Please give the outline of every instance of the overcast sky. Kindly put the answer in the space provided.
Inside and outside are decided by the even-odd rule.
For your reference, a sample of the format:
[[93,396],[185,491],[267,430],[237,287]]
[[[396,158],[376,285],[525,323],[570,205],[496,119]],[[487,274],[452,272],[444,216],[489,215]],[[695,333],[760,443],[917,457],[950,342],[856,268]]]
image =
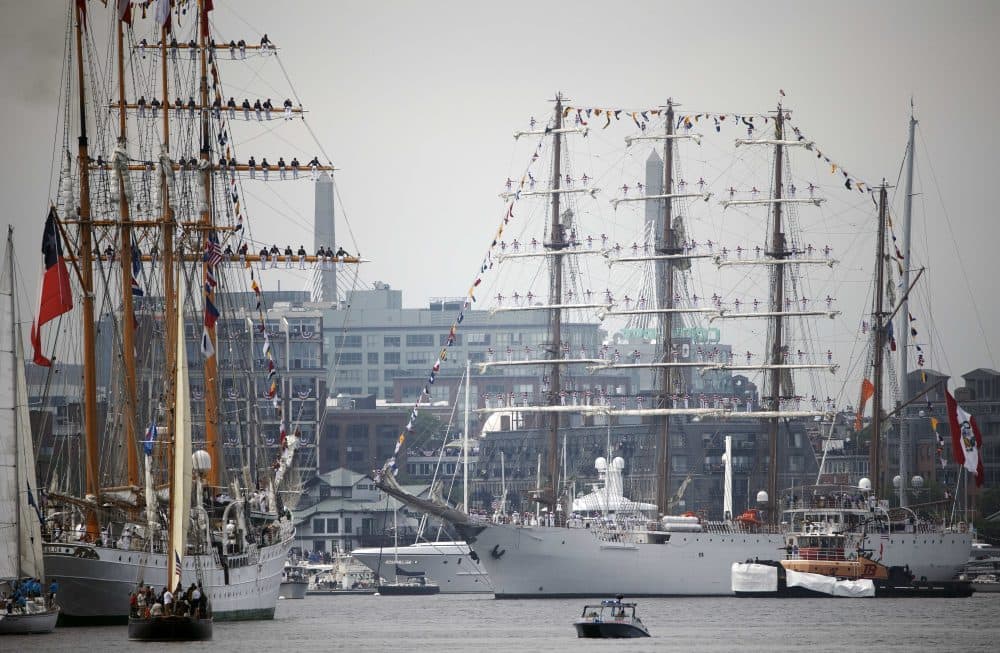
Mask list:
[[[941,345],[931,366],[953,376],[981,367],[1000,368],[1000,305],[994,293],[1000,235],[995,206],[999,129],[997,125],[1000,3],[992,2],[652,2],[293,2],[216,0],[214,25],[222,40],[243,38],[255,43],[264,31],[280,48],[280,58],[318,139],[338,168],[338,243],[372,261],[361,270],[363,284],[380,280],[403,290],[406,306],[424,305],[429,296],[462,296],[474,275],[502,209],[498,195],[506,178],[524,166],[513,159],[512,130],[524,128],[530,116],[546,117],[553,94],[561,90],[579,105],[655,107],[671,96],[691,107],[721,112],[764,113],[773,107],[779,87],[799,126],[834,158],[864,180],[896,179],[904,151],[911,95],[919,122],[913,259],[926,267],[927,314]],[[33,273],[42,223],[54,187],[50,180],[66,3],[2,1],[0,12],[1,83],[8,98],[0,168],[7,219],[15,226],[21,264]],[[283,245],[311,244],[312,186],[307,182],[282,187],[279,195],[263,190],[251,215],[254,236]],[[318,152],[307,131],[257,140],[248,131],[237,134],[240,158],[297,154],[305,162]],[[290,93],[280,66],[252,67],[263,96]],[[305,280],[292,277],[282,287],[304,287]],[[233,94],[254,96],[239,83]]]

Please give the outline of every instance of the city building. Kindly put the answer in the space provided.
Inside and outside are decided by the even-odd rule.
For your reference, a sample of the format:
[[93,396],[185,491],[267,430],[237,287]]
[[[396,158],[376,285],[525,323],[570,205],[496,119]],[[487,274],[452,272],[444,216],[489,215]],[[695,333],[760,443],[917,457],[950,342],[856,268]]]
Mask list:
[[[305,483],[304,490],[294,514],[297,545],[306,551],[345,553],[360,547],[392,547],[395,542],[410,544],[414,541],[420,516],[411,512],[401,503],[377,490],[371,476],[340,468],[332,471],[315,475]],[[427,486],[405,486],[407,490],[418,495],[426,494]]]

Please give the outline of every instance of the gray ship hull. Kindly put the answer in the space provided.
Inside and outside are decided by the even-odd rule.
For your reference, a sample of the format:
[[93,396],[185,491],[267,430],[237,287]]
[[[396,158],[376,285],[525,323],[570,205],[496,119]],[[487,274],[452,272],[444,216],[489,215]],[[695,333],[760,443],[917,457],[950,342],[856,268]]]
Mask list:
[[285,599],[304,599],[308,588],[308,581],[302,580],[296,581],[284,581],[280,583],[279,593],[279,597]]
[[[732,595],[730,572],[732,563],[754,558],[773,559],[782,554],[785,543],[783,535],[758,533],[676,532],[660,543],[629,541],[629,535],[601,536],[594,530],[583,528],[542,527],[470,524],[460,527],[491,578],[496,598],[569,597],[602,597],[621,593],[630,597],[651,596]],[[916,579],[949,580],[957,574],[968,559],[972,539],[968,533],[934,533],[920,534],[898,533],[883,539],[874,535],[876,554],[881,549],[881,561],[887,565],[908,565]]]
[[489,576],[480,564],[470,557],[469,546],[463,542],[443,542],[429,543],[424,542],[396,548],[372,548],[356,549],[350,554],[388,583],[397,583],[396,565],[410,574],[422,573],[430,581],[439,585],[441,593],[493,593],[493,588]]
[[[60,624],[74,625],[127,624],[130,594],[141,580],[159,591],[166,585],[166,559],[164,555],[79,544],[50,543],[43,546],[47,577],[57,579],[59,584],[57,600],[62,609]],[[224,567],[217,554],[186,557],[184,561],[181,581],[183,588],[200,581],[211,602],[215,621],[273,619],[286,558],[294,538],[290,533],[284,540],[265,547],[254,547],[241,559],[229,558],[229,567]]]

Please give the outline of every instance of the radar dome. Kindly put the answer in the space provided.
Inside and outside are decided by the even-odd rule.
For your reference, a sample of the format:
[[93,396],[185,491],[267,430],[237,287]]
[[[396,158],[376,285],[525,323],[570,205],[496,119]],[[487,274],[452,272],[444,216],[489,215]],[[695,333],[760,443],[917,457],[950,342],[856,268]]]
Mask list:
[[768,492],[762,490],[757,493],[756,498],[757,503],[768,503],[769,499]]
[[624,459],[621,457],[615,457],[612,461],[611,465],[613,469],[618,470],[624,470]]
[[603,471],[607,469],[607,460],[603,457],[599,457],[595,459],[594,465],[598,471]]
[[872,487],[870,479],[866,478],[861,478],[858,484],[859,490],[864,492],[871,491]]
[[211,458],[208,452],[204,450],[198,450],[192,453],[192,469],[198,473],[202,473],[208,471],[212,468]]

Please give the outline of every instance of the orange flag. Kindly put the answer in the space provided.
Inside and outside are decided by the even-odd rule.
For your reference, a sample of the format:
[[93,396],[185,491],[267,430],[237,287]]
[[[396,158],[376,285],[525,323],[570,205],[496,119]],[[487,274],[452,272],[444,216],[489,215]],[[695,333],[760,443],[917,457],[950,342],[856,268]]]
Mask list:
[[862,383],[859,407],[856,417],[855,424],[855,430],[860,431],[862,427],[862,418],[867,401],[873,396],[875,389],[874,385],[869,379],[865,378]]

